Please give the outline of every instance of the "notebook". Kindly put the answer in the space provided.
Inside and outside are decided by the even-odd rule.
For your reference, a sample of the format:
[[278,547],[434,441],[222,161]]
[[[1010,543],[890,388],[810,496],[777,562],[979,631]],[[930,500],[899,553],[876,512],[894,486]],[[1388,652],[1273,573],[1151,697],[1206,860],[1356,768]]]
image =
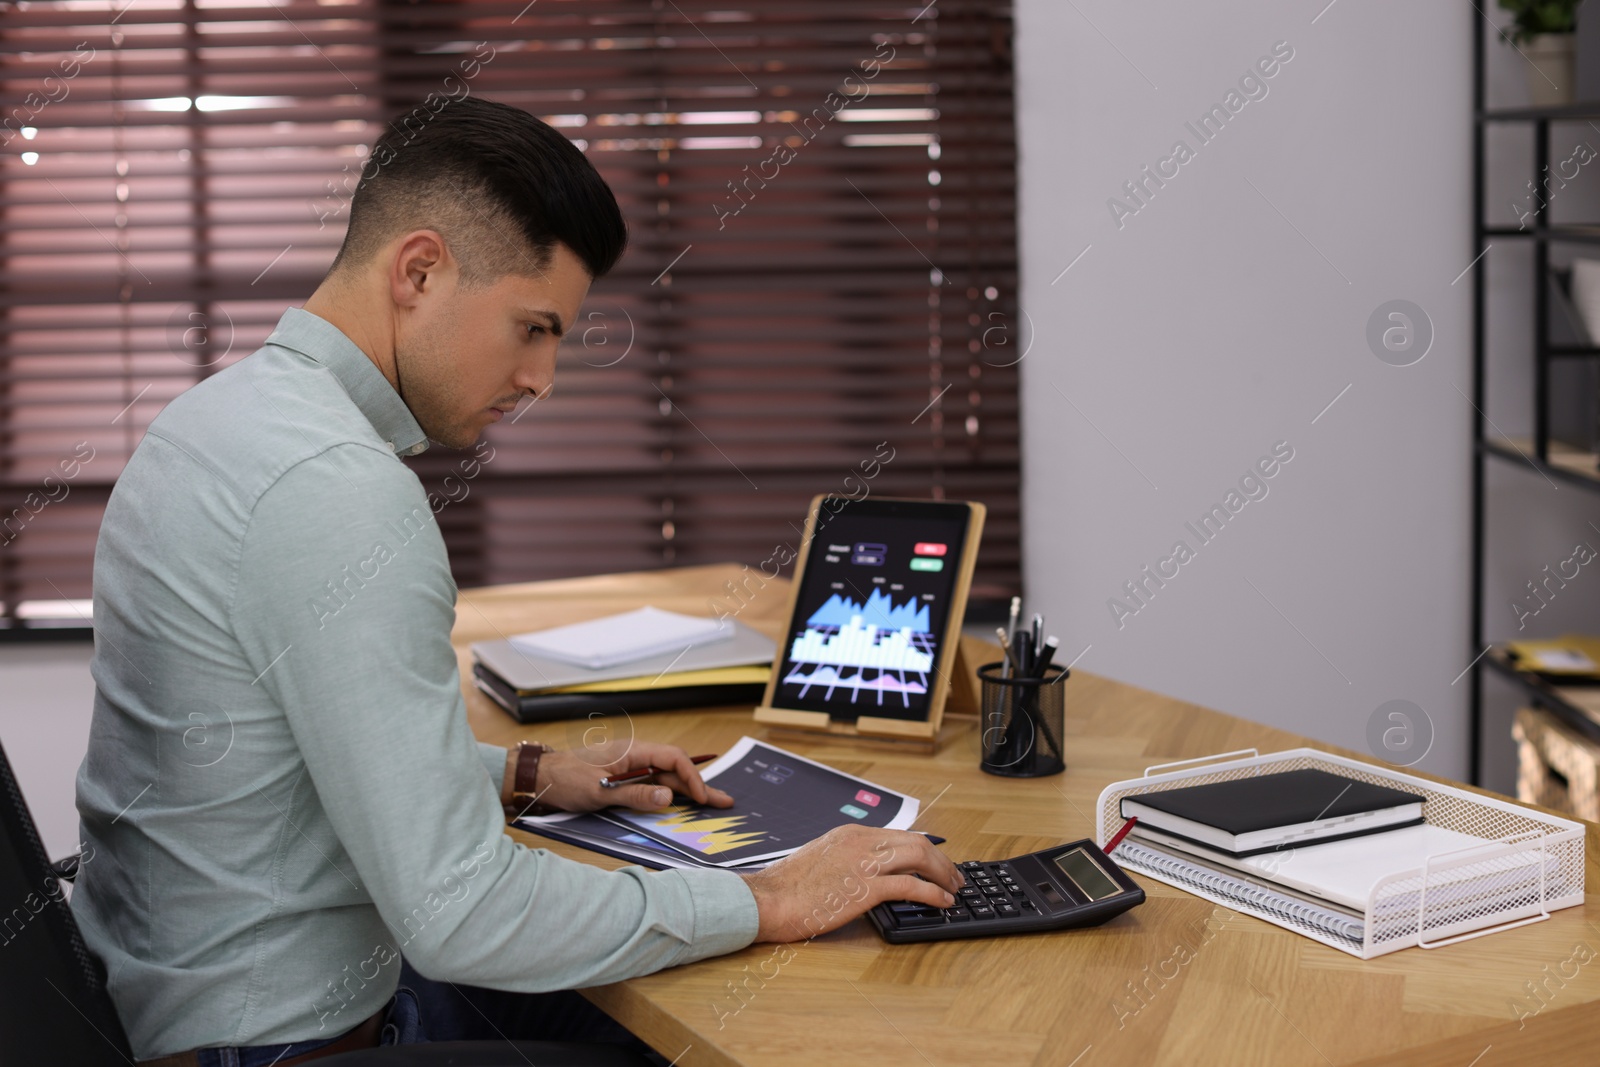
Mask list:
[[1231,904],[1248,904],[1280,919],[1300,925],[1357,949],[1363,943],[1366,925],[1363,919],[1338,908],[1319,904],[1261,885],[1258,881],[1163,851],[1138,840],[1136,832],[1117,847],[1116,859],[1125,866],[1158,873],[1182,887],[1197,890],[1211,899],[1218,899]]
[[1415,925],[1425,909],[1425,929],[1437,930],[1490,913],[1535,906],[1563,892],[1561,866],[1555,854],[1544,855],[1542,865],[1535,847],[1460,866],[1437,870],[1428,875],[1425,898],[1422,891],[1423,865],[1429,857],[1492,841],[1425,824],[1339,842],[1301,847],[1289,852],[1234,860],[1136,826],[1116,852],[1123,865],[1150,871],[1213,899],[1252,906],[1268,914],[1359,948],[1367,931],[1367,904],[1379,880],[1398,875],[1403,879],[1374,904],[1369,918],[1379,930]]
[[1239,857],[1288,848],[1314,841],[1338,840],[1422,822],[1422,795],[1314,769],[1303,769],[1141,794],[1121,800],[1122,817],[1138,817],[1141,825]]
[[555,628],[512,636],[509,641],[520,650],[591,670],[603,670],[658,655],[680,653],[690,648],[730,640],[734,635],[733,624],[727,620],[694,617],[647,606],[637,610]]

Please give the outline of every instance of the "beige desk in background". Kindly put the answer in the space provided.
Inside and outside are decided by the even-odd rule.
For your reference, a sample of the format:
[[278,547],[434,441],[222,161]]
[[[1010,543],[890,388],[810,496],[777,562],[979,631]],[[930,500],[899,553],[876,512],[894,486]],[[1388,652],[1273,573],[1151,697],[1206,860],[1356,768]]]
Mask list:
[[[1100,928],[1030,937],[902,946],[885,945],[863,921],[786,949],[768,945],[584,993],[678,1065],[1024,1065],[1380,1065],[1487,1067],[1600,1064],[1600,880],[1596,879],[1597,829],[1589,827],[1587,903],[1533,925],[1435,950],[1410,949],[1367,962],[1144,878],[1148,902]],[[976,722],[961,722],[933,757],[830,741],[778,740],[785,748],[922,798],[918,829],[944,836],[952,859],[998,859],[1093,835],[1093,806],[1106,783],[1138,776],[1150,764],[1251,747],[1267,752],[1307,744],[1304,738],[1075,671],[1066,705],[1067,772],[1049,779],[1012,780],[978,771]],[[701,615],[741,568],[721,565],[470,590],[461,595],[455,632],[464,680],[470,676],[469,643],[650,605]],[[763,735],[745,708],[642,714],[631,721],[639,736],[696,751],[723,751],[743,734]],[[464,681],[469,719],[478,738],[504,744],[526,737],[565,747],[580,744],[592,721],[518,725]],[[772,581],[754,594],[738,618],[776,638],[785,621],[787,585]],[[519,840],[586,862],[615,868],[620,862],[516,831]]]

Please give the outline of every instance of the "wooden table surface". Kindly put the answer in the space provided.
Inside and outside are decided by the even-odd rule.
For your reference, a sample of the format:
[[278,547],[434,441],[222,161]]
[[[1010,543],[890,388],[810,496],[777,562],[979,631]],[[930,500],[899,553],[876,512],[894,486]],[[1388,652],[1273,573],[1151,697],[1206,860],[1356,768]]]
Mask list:
[[[806,943],[766,945],[583,993],[677,1064],[885,1064],[1230,1065],[1392,1065],[1458,1067],[1600,1063],[1600,883],[1596,882],[1597,826],[1589,826],[1585,906],[1556,911],[1548,921],[1433,950],[1412,948],[1368,962],[1134,874],[1149,896],[1145,904],[1098,928],[1032,936],[904,946],[885,945],[863,920]],[[998,778],[979,772],[976,720],[957,721],[934,756],[830,740],[775,739],[783,747],[922,799],[917,829],[944,836],[952,859],[998,859],[1093,835],[1094,804],[1106,783],[1139,776],[1146,765],[1251,747],[1267,752],[1310,744],[1298,736],[1076,671],[1066,700],[1066,773],[1033,781]],[[468,643],[633,609],[644,604],[705,616],[730,581],[744,584],[740,619],[776,638],[785,621],[788,587],[732,564],[498,587],[461,593],[454,636],[468,677]],[[631,733],[696,751],[724,751],[742,735],[765,736],[746,709],[674,712],[521,727],[466,683],[469,722],[479,738],[500,744],[533,738],[564,747]],[[515,831],[517,839],[586,862],[615,868],[619,861]]]

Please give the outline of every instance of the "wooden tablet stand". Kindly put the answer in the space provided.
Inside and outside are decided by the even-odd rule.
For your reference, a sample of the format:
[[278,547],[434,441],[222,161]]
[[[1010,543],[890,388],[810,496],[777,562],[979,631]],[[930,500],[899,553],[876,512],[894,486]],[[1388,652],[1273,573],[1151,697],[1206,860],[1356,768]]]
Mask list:
[[886,743],[900,749],[915,749],[934,753],[955,730],[947,720],[977,720],[980,711],[976,670],[979,664],[970,657],[963,641],[958,647],[951,672],[932,699],[929,718],[925,721],[862,716],[853,723],[833,721],[827,713],[762,706],[755,709],[755,720],[766,724],[774,737],[815,737],[819,734],[850,738],[864,742]]
[[[947,667],[934,666],[935,684],[931,687],[926,719],[912,720],[863,715],[852,722],[834,720],[827,712],[774,706],[783,657],[781,648],[763,704],[755,709],[754,718],[781,733],[819,734],[915,746],[933,753],[939,746],[944,715],[977,717],[979,710],[976,671],[978,664],[969,662],[960,631],[985,517],[985,507],[974,502],[955,583],[952,590],[940,658]],[[808,535],[796,566],[796,578],[792,583],[788,619],[794,620],[814,529],[824,496],[813,499],[807,527]]]

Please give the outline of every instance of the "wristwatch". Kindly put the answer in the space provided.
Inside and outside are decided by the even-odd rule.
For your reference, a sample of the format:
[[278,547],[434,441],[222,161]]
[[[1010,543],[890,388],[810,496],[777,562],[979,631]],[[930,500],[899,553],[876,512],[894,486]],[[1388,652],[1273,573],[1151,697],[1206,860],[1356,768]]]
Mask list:
[[553,750],[550,746],[535,742],[522,741],[508,751],[506,769],[502,782],[501,801],[508,822],[522,816],[531,815],[537,816],[555,813],[560,809],[539,801],[540,790],[536,782],[541,755]]

